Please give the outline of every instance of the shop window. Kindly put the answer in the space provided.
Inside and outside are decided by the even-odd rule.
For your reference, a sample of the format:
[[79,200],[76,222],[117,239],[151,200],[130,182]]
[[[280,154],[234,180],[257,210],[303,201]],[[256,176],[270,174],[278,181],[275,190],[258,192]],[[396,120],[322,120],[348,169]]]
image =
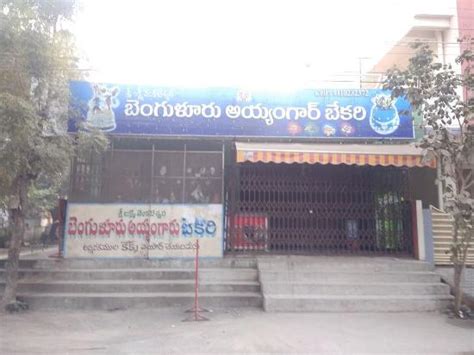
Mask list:
[[154,203],[189,204],[222,203],[223,175],[222,161],[223,157],[222,151],[187,151],[183,143],[181,151],[177,145],[165,148],[171,150],[146,149],[113,149],[105,153],[103,157],[88,161],[76,160],[73,166],[73,173],[70,196],[72,201],[95,202]]
[[103,200],[111,202],[145,202],[150,198],[151,180],[151,173],[152,151],[127,151],[115,150],[107,153],[106,160],[105,177],[103,183]]
[[154,203],[183,203],[184,183],[184,170],[185,154],[184,152],[168,151],[154,151],[154,167],[153,178],[152,201]]
[[220,179],[193,178],[191,179],[186,179],[185,196],[185,203],[222,203],[222,180]]
[[162,178],[183,178],[184,172],[184,152],[155,151],[154,156],[154,176]]
[[69,194],[71,199],[78,201],[89,201],[98,199],[100,195],[101,190],[100,188],[102,176],[102,156],[91,156],[87,158],[75,158],[72,170],[72,174],[70,190]]
[[212,203],[222,203],[222,152],[191,152],[185,151],[179,152],[159,151],[155,151],[154,165],[153,188],[152,195],[155,203],[182,203],[189,204]]
[[157,203],[183,203],[183,192],[184,182],[183,178],[154,178],[153,182],[153,186],[152,201],[150,202]]
[[219,152],[189,152],[186,156],[186,177],[191,178],[222,178],[222,154]]
[[185,202],[187,203],[221,203],[222,199],[222,153],[218,152],[189,152],[186,156],[186,173]]

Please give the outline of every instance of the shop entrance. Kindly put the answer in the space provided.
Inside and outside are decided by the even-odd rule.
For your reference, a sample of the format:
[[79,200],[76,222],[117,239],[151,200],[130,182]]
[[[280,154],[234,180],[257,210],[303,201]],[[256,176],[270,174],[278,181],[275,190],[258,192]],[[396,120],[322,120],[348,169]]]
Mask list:
[[411,206],[408,196],[408,169],[391,167],[305,164],[242,163],[236,165],[228,183],[228,219],[226,249],[230,252],[246,252],[251,251],[277,253],[329,254],[351,254],[412,255],[413,250]]

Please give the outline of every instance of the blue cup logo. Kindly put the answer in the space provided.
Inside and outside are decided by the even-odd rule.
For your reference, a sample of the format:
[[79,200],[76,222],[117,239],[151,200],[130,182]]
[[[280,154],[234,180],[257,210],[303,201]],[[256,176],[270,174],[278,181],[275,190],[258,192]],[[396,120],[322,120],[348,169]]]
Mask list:
[[370,118],[370,125],[373,130],[377,133],[383,135],[387,135],[392,133],[396,131],[400,124],[400,119],[395,104],[396,99],[393,99],[390,94],[378,94],[371,99],[373,104],[371,109]]

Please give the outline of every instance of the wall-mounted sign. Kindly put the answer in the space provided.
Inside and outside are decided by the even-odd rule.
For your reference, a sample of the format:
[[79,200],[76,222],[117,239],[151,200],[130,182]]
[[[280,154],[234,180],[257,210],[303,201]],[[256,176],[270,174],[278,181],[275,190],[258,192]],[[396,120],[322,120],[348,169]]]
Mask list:
[[220,88],[196,89],[169,88],[129,85],[99,84],[75,81],[71,83],[73,117],[69,123],[69,132],[75,132],[78,128],[77,122],[83,121],[85,128],[97,128],[106,132],[122,134],[136,134],[178,136],[278,137],[295,138],[393,138],[406,139],[414,138],[413,122],[409,103],[402,98],[392,99],[389,92],[380,90],[349,89],[321,90],[306,89],[288,93]]
[[64,254],[66,258],[122,257],[141,258],[194,257],[196,252],[196,242],[199,238],[199,255],[203,257],[223,257],[223,206],[219,204],[194,205],[138,204],[92,204],[68,203],[64,247]]

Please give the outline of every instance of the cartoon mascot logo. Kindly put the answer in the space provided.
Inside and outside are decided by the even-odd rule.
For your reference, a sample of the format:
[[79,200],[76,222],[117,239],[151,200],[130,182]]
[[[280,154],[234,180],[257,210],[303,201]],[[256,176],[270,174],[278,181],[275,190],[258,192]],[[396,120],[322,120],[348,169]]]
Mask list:
[[86,128],[95,128],[107,132],[115,130],[116,126],[115,115],[113,109],[119,106],[119,102],[117,98],[119,91],[118,87],[108,88],[104,85],[96,84],[92,84],[93,97],[88,104],[88,110],[86,122]]
[[372,98],[372,106],[370,116],[370,125],[375,132],[382,135],[387,135],[392,133],[396,131],[400,124],[400,119],[395,104],[396,99],[392,99],[391,94],[378,94]]

